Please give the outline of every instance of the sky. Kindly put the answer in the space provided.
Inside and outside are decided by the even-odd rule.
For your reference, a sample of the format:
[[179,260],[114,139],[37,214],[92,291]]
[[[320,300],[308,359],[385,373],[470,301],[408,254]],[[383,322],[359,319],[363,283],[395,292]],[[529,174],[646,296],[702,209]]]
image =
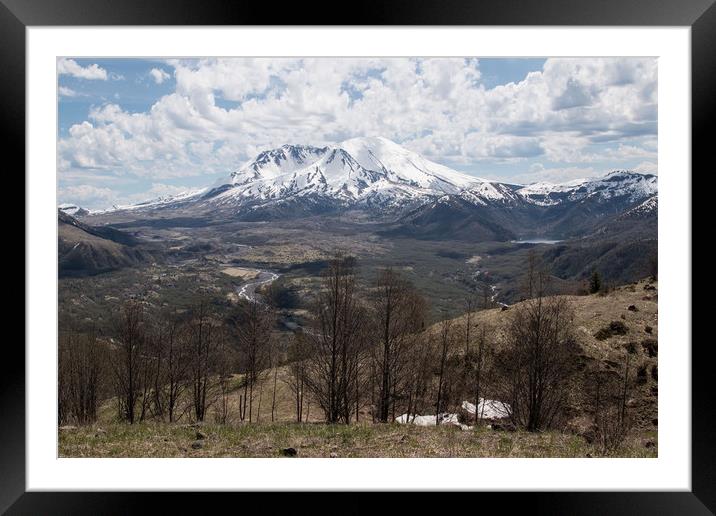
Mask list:
[[478,177],[512,183],[559,182],[602,175],[618,168],[657,174],[657,60],[653,58],[332,58],[121,59],[59,58],[58,63],[58,201],[97,210],[117,204],[128,204],[208,186],[225,177],[264,150],[290,144],[323,146],[360,136],[384,136],[436,162]]

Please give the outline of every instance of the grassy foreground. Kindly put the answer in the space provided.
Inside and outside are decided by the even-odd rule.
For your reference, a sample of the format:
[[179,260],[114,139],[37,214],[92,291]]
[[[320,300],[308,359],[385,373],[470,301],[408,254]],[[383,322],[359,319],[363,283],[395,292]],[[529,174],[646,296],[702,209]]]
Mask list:
[[[282,449],[291,447],[297,450],[297,457],[513,457],[599,457],[603,455],[580,436],[555,432],[538,433],[495,431],[485,428],[465,432],[454,426],[425,427],[391,424],[363,424],[346,425],[270,423],[230,425],[205,424],[200,426],[154,423],[143,423],[132,425],[114,423],[100,427],[96,426],[62,428],[59,432],[59,457],[282,457]],[[657,457],[656,432],[630,437],[621,448],[608,455],[614,457]],[[205,438],[197,440],[197,431],[204,434]]]

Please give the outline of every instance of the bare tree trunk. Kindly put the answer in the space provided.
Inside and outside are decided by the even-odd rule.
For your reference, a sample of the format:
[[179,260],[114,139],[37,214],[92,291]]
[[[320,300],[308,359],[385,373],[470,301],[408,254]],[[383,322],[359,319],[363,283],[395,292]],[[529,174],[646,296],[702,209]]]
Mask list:
[[273,392],[272,393],[271,417],[271,421],[274,422],[275,418],[276,397],[277,383],[277,368],[274,364]]

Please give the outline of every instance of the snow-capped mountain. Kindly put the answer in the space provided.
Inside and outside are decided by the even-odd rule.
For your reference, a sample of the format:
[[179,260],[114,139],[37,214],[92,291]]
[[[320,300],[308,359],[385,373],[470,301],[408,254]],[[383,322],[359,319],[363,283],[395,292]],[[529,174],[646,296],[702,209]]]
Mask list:
[[58,206],[58,208],[60,211],[73,217],[77,217],[87,215],[91,212],[86,209],[75,204],[67,203],[63,203]]
[[614,171],[602,177],[591,179],[580,179],[560,184],[553,184],[542,182],[531,184],[517,190],[517,194],[530,203],[541,206],[552,206],[567,202],[581,201],[587,199],[603,201],[607,201],[618,198],[622,198],[632,203],[657,194],[657,176],[626,171]]
[[385,138],[352,138],[336,145],[321,148],[301,145],[287,145],[262,153],[231,174],[226,182],[216,188],[211,203],[218,205],[239,205],[304,197],[318,197],[345,205],[367,205],[391,208],[423,202],[437,195],[467,193],[478,202],[508,200],[500,185],[456,171],[428,160]]
[[380,137],[360,137],[323,147],[304,145],[286,145],[262,152],[213,186],[200,190],[114,209],[147,211],[181,209],[185,215],[202,214],[248,221],[269,220],[335,213],[345,210],[359,210],[382,221],[405,225],[397,232],[412,234],[479,234],[500,239],[532,230],[570,236],[588,231],[591,226],[623,213],[657,194],[657,176],[617,170],[597,179],[582,179],[561,184],[537,183],[525,186],[492,181],[465,174],[431,161],[387,139]]

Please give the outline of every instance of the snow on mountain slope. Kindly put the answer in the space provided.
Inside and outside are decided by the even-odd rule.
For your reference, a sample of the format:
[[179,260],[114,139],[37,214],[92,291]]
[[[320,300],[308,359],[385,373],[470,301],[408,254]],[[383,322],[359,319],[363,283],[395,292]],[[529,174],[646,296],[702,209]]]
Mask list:
[[211,187],[170,197],[164,197],[129,206],[116,206],[107,211],[150,209],[177,206],[211,210],[218,208],[243,213],[268,210],[267,216],[271,215],[271,207],[278,207],[281,214],[291,213],[289,207],[294,207],[297,213],[319,213],[342,207],[368,208],[375,213],[411,210],[446,196],[454,196],[475,207],[530,206],[550,207],[592,198],[598,201],[616,199],[633,204],[657,193],[657,177],[618,170],[598,179],[582,179],[561,184],[539,183],[523,186],[487,180],[461,173],[427,159],[383,137],[361,137],[347,140],[331,146],[286,145],[263,152]]
[[455,171],[449,168],[430,161],[415,153],[385,138],[379,137],[351,138],[336,146],[350,153],[364,168],[384,172],[390,181],[400,183],[406,183],[419,188],[435,190],[445,193],[456,193],[470,186],[484,182],[484,180]]
[[630,202],[636,202],[640,200],[658,194],[657,176],[626,171],[614,171],[602,177],[591,179],[580,179],[560,184],[553,184],[542,182],[531,184],[517,190],[517,194],[528,202],[540,206],[553,206],[568,201],[578,201],[588,199],[603,201],[622,197]]
[[282,147],[262,152],[255,158],[230,175],[228,183],[238,185],[246,184],[256,180],[276,178],[295,171],[304,168],[322,157],[329,149],[298,145],[283,145]]
[[69,203],[63,203],[58,206],[58,209],[62,212],[67,214],[73,217],[88,215],[90,211],[77,205]]
[[158,208],[170,206],[176,206],[182,203],[190,202],[198,199],[210,189],[207,188],[189,190],[175,195],[168,195],[156,197],[136,204],[120,205],[114,205],[110,208],[103,210],[96,210],[91,213],[95,214],[109,213],[111,212],[129,210],[127,211]]
[[658,197],[654,195],[625,212],[619,217],[620,220],[637,219],[650,217],[658,213]]
[[391,208],[416,202],[439,195],[452,194],[468,191],[470,199],[477,204],[510,198],[512,193],[503,190],[500,186],[432,162],[383,137],[354,138],[329,147],[319,147],[285,145],[278,149],[263,152],[231,175],[224,185],[220,186],[211,202],[218,205],[259,202],[264,205],[265,201],[305,197],[322,197],[345,204],[361,204],[380,205]]

